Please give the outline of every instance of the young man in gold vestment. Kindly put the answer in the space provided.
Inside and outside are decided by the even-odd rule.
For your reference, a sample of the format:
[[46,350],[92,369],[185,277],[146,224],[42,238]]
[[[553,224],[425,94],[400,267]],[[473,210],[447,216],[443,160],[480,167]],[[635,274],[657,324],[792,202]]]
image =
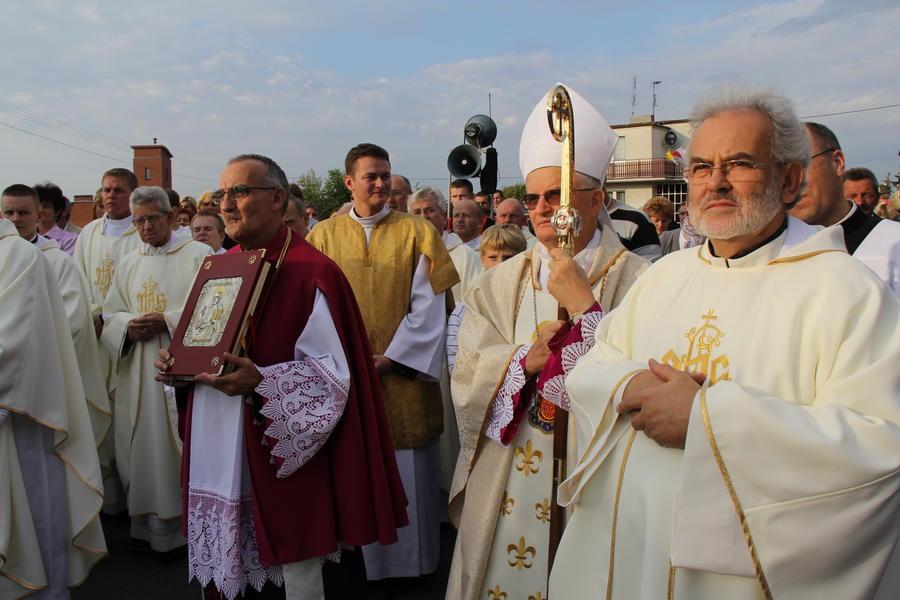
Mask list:
[[438,231],[423,218],[391,210],[386,204],[391,192],[391,165],[387,151],[373,144],[360,144],[349,151],[345,161],[345,184],[352,194],[353,206],[349,213],[321,221],[310,233],[307,241],[339,264],[352,287],[364,319],[376,368],[381,377],[384,401],[397,454],[397,462],[409,502],[410,525],[398,531],[400,541],[389,547],[373,545],[363,547],[368,579],[377,580],[394,577],[413,577],[432,572],[437,568],[439,531],[439,460],[437,439],[443,428],[441,394],[438,382],[444,364],[444,337],[448,305],[444,295],[460,280]]

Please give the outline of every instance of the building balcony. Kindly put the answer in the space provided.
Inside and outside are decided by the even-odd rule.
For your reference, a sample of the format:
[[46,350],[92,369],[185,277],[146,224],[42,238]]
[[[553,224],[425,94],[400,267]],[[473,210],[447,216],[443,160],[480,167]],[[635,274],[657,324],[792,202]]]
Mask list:
[[682,169],[676,162],[662,158],[653,158],[651,159],[642,159],[613,161],[610,165],[607,176],[607,181],[652,180],[684,180]]

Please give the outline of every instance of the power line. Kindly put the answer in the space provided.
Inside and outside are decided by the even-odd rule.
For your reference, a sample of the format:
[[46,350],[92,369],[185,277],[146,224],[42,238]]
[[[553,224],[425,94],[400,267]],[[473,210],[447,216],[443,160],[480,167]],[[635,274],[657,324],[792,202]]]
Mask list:
[[[71,144],[11,125],[7,123],[0,121],[0,125],[19,132],[29,135],[66,147],[110,160],[130,166],[133,165],[133,161],[127,161],[122,159],[97,152]],[[188,175],[173,171],[173,175],[190,179],[209,182],[217,184],[216,180]]]
[[856,113],[879,110],[900,107],[900,103],[894,104],[851,110],[829,113],[813,115],[802,116],[798,118],[805,119],[816,118],[820,117],[833,116]]

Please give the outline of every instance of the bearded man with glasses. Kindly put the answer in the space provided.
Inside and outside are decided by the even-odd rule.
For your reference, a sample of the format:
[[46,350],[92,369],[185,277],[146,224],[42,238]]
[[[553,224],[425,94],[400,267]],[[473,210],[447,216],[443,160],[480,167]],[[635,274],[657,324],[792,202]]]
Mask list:
[[900,258],[900,223],[882,220],[878,216],[868,213],[846,197],[844,191],[845,158],[836,135],[827,126],[807,121],[805,125],[811,152],[810,162],[805,172],[806,186],[800,200],[790,209],[790,214],[812,225],[831,226],[839,224],[843,231],[845,244],[849,253],[874,270],[896,293],[900,294],[900,267],[897,263]]
[[[842,229],[812,227],[786,213],[802,194],[803,171],[810,159],[807,137],[789,99],[769,91],[734,87],[704,97],[695,109],[687,174],[689,219],[707,243],[662,257],[637,281],[619,307],[598,324],[592,347],[567,375],[564,388],[576,423],[579,460],[560,487],[559,503],[573,510],[550,579],[550,598],[673,598],[710,599],[898,597],[895,574],[898,567],[900,432],[900,304],[871,271],[845,253]],[[572,311],[586,310],[585,281],[574,276],[570,258],[555,250],[549,288]]]

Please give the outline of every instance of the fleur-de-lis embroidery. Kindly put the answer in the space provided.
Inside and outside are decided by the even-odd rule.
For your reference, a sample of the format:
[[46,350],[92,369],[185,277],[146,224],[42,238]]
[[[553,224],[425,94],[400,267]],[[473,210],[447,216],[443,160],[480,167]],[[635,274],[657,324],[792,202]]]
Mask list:
[[488,600],[507,600],[508,594],[501,589],[499,585],[497,585],[493,588],[488,590]]
[[526,478],[531,474],[537,474],[540,468],[537,463],[542,462],[543,454],[540,450],[533,450],[532,440],[528,439],[525,448],[519,447],[515,448],[515,456],[517,460],[521,458],[521,463],[515,466],[516,470],[522,472]]
[[549,523],[550,519],[550,504],[548,498],[544,498],[543,502],[535,504],[536,517],[540,522]]
[[509,566],[519,570],[531,568],[536,554],[536,549],[532,546],[527,546],[524,537],[520,537],[518,544],[509,544],[507,547],[507,552],[510,556],[508,562]]
[[528,600],[546,600],[546,599],[542,594],[540,591],[535,594],[531,595],[529,595]]
[[515,501],[513,498],[508,497],[508,494],[505,490],[502,498],[499,511],[501,515],[510,515],[512,511]]

